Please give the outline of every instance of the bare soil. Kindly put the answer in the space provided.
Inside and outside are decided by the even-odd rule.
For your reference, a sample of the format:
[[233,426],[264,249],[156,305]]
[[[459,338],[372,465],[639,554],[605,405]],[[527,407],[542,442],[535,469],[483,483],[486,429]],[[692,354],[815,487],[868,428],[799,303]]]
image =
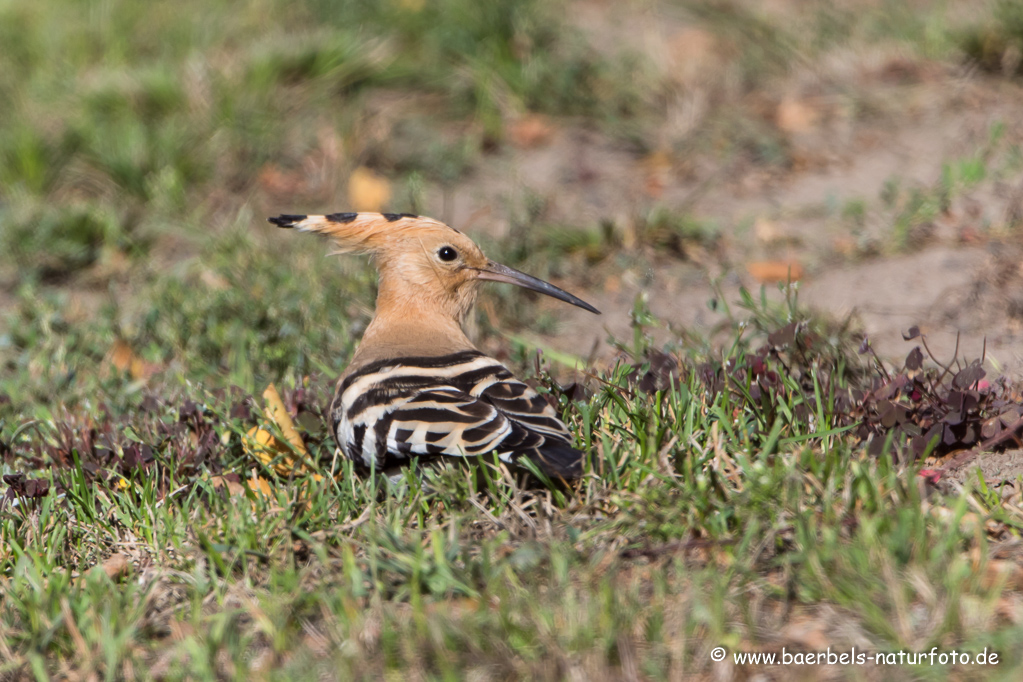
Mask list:
[[[531,196],[548,222],[581,227],[609,221],[645,265],[621,270],[595,265],[582,292],[605,313],[600,319],[578,310],[559,311],[560,328],[542,343],[577,354],[595,344],[608,355],[607,334],[628,334],[628,314],[638,294],[647,294],[651,311],[677,327],[706,333],[721,316],[706,304],[715,297],[714,282],[732,299],[741,285],[756,291],[762,283],[776,296],[776,283],[756,278],[755,263],[790,263],[801,274],[800,301],[837,319],[853,315],[882,355],[902,358],[912,347],[901,336],[911,325],[920,325],[938,357],[975,357],[985,353],[992,372],[1023,375],[1023,238],[1023,171],[1010,163],[1008,150],[1023,141],[1023,84],[948,64],[911,59],[895,47],[835,53],[815,64],[804,64],[768,90],[736,94],[714,80],[714,59],[721,45],[705,32],[658,8],[618,15],[605,3],[578,3],[578,25],[603,49],[640,50],[677,80],[676,100],[669,100],[659,149],[639,150],[602,132],[564,122],[532,121],[519,143],[489,156],[475,175],[449,191],[444,219],[467,230],[504,235],[512,223],[508,208]],[[638,220],[656,206],[688,213],[719,231],[714,245],[694,245],[684,260],[664,258],[630,239]],[[718,153],[700,136],[711,135],[722,112],[706,102],[731,96],[735,107],[778,137],[787,160],[773,165],[756,162],[743,152]],[[969,158],[983,158],[984,178],[955,188],[939,213],[900,236],[894,229],[900,202],[911,191],[936,194],[945,172]],[[852,201],[864,207],[857,226],[841,216]],[[882,197],[894,184],[904,196],[887,208]]]

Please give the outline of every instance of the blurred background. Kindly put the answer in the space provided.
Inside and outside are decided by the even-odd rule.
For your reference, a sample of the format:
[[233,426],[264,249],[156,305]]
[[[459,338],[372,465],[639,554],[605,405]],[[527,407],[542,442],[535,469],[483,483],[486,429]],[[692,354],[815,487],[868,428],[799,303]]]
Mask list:
[[375,273],[361,258],[326,258],[327,243],[268,226],[269,215],[360,210],[412,211],[441,219],[477,239],[492,258],[551,280],[599,306],[602,318],[495,285],[481,302],[478,329],[483,348],[521,365],[538,346],[564,366],[606,360],[638,324],[656,339],[708,345],[742,287],[779,299],[778,282],[798,280],[800,302],[868,334],[881,353],[905,355],[902,332],[919,323],[938,355],[960,348],[1018,374],[1023,352],[1023,3],[1007,0],[682,1],[274,0],[155,3],[6,0],[0,4],[0,357],[0,389],[8,402],[86,399],[106,375],[125,374],[139,391],[156,377],[207,379],[212,373],[249,390],[282,373],[339,372],[372,311]]

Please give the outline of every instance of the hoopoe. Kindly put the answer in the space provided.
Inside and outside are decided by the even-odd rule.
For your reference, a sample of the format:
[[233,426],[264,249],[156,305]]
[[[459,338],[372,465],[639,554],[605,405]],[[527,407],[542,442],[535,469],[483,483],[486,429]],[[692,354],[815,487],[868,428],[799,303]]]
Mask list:
[[349,364],[338,381],[330,412],[334,436],[341,451],[358,465],[383,471],[408,462],[413,458],[478,457],[496,452],[501,461],[512,464],[525,457],[553,478],[572,479],[581,476],[584,455],[572,446],[572,436],[549,403],[500,363],[479,351],[465,335],[464,326],[483,281],[506,282],[539,292],[599,314],[598,310],[575,296],[544,281],[488,259],[470,238],[437,220],[405,213],[337,213],[329,215],[283,215],[267,219],[276,226],[329,235],[337,246],[336,253],[369,253],[380,272],[375,314]]

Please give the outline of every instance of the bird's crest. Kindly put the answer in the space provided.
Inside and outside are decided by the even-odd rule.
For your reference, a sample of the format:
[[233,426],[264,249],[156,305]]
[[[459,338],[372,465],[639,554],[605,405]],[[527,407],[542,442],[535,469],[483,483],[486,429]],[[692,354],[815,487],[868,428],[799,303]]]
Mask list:
[[461,235],[457,230],[433,219],[408,213],[347,212],[322,215],[282,215],[267,219],[272,223],[283,228],[293,228],[300,231],[324,234],[332,238],[336,247],[335,253],[376,253],[391,246],[407,237],[420,235],[425,231],[442,230]]

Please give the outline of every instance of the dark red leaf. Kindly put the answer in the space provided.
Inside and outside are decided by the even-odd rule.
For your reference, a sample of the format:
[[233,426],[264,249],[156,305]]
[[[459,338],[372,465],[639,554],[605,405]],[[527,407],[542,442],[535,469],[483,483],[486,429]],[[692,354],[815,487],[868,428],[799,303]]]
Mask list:
[[566,396],[570,402],[587,401],[592,396],[592,392],[582,384],[578,382],[572,382],[560,388],[562,395]]
[[976,423],[966,423],[960,435],[960,442],[966,446],[971,446],[977,442],[979,435],[979,429]]
[[992,438],[1002,431],[1002,425],[998,416],[992,417],[983,421],[981,429],[981,434],[985,439]]
[[889,382],[880,388],[875,392],[873,397],[878,400],[883,401],[889,399],[898,390],[894,383]]
[[229,416],[233,419],[238,419],[248,423],[252,418],[250,405],[248,400],[235,403],[232,407]]
[[784,327],[768,335],[768,343],[775,348],[781,348],[790,345],[795,339],[795,334],[797,326],[797,322],[792,322]]
[[921,435],[921,428],[916,424],[908,420],[908,411],[903,406],[899,405],[896,409],[901,411],[900,416],[902,420],[899,426],[900,433],[908,437],[915,437]]
[[179,410],[179,421],[185,421],[191,418],[197,418],[201,416],[202,412],[198,404],[190,400],[186,400]]
[[981,379],[987,374],[980,365],[980,361],[975,361],[969,365],[954,376],[952,382],[953,386],[961,390],[965,390],[971,388]]
[[920,330],[918,326],[914,325],[908,331],[908,332],[903,334],[904,340],[908,341],[916,338],[920,336]]
[[941,441],[944,445],[949,446],[953,445],[958,442],[958,438],[953,431],[952,426],[946,424],[943,429],[942,439]]
[[950,391],[944,396],[943,401],[951,410],[960,411],[963,409],[963,391],[953,390]]
[[665,390],[670,386],[677,386],[679,382],[679,367],[677,359],[669,354],[658,351],[650,351],[647,355],[647,361],[641,366],[647,368],[637,386],[641,391],[649,393]]
[[879,402],[877,408],[881,423],[886,428],[892,428],[896,423],[896,411],[893,403],[887,400]]
[[1011,406],[1003,411],[999,416],[999,418],[1003,425],[1007,427],[1011,426],[1019,420],[1021,415],[1021,407]]
[[948,413],[942,420],[944,423],[955,426],[961,424],[963,421],[963,413],[957,410]]
[[905,364],[906,369],[915,371],[921,369],[923,361],[923,355],[919,346],[917,346],[909,353],[906,359]]
[[14,497],[34,499],[46,496],[50,489],[50,484],[49,480],[43,479],[31,479],[26,477],[24,473],[20,472],[3,476],[3,481],[9,485]]

